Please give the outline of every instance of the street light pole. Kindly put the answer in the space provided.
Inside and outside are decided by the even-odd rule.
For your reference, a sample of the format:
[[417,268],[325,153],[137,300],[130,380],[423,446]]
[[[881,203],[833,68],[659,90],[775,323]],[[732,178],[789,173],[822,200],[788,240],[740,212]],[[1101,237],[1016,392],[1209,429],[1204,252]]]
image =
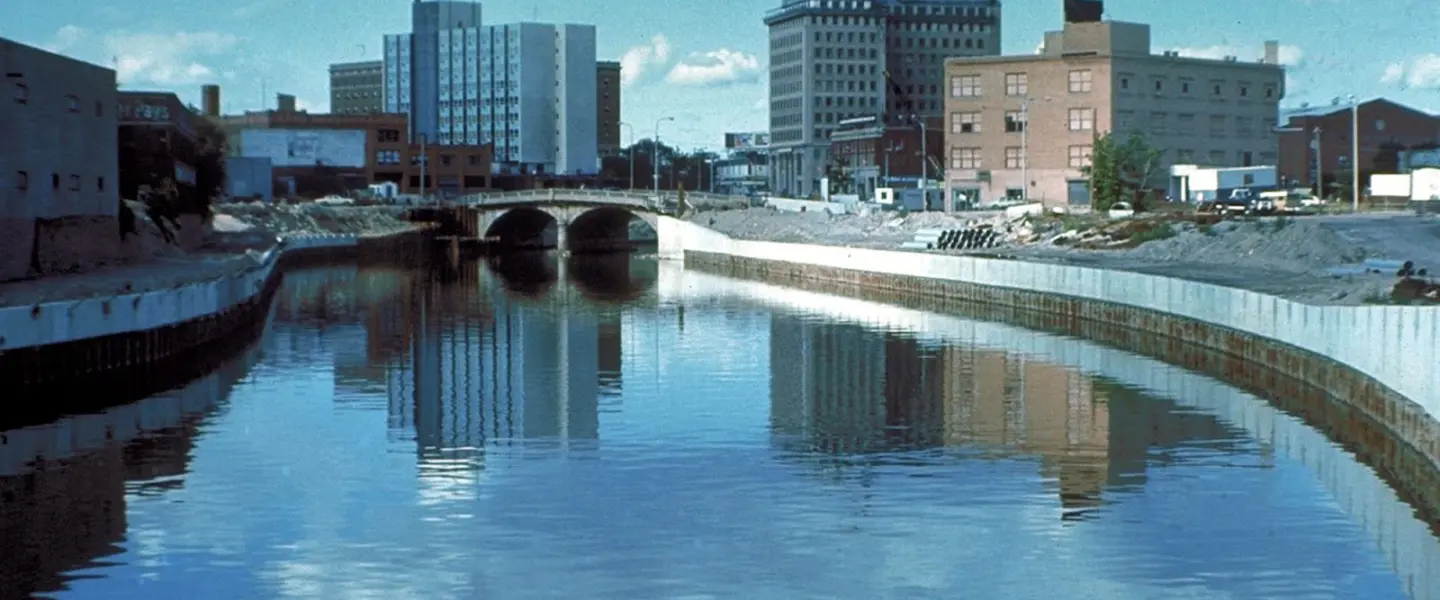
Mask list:
[[1359,104],[1355,96],[1349,96],[1352,106],[1352,211],[1359,212],[1360,186],[1360,169],[1361,165],[1360,156],[1359,123],[1358,114]]
[[1325,197],[1323,183],[1323,146],[1321,141],[1322,127],[1316,126],[1314,130],[1315,170],[1315,175],[1316,197],[1323,201]]
[[634,190],[634,146],[635,142],[634,135],[634,129],[632,125],[626,122],[619,123],[628,129],[630,136],[630,143],[626,151],[627,161],[629,168],[629,189]]
[[658,200],[660,193],[659,183],[660,181],[660,169],[658,156],[658,152],[660,145],[660,124],[667,121],[675,121],[674,117],[662,117],[655,122],[655,133],[652,146],[652,154],[654,194]]

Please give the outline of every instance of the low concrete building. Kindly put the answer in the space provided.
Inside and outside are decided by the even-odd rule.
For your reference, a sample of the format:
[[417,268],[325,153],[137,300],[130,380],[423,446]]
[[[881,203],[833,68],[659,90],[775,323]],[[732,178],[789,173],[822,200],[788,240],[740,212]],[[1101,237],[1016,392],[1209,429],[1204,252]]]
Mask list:
[[729,157],[717,160],[714,166],[716,192],[721,194],[742,195],[768,191],[768,156],[758,151],[733,152]]
[[1198,164],[1212,168],[1276,164],[1280,145],[1275,132],[1279,101],[1284,97],[1284,69],[1279,63],[1279,43],[1267,42],[1259,59],[1242,60],[1233,56],[1216,60],[1181,56],[1174,52],[1152,54],[1150,27],[1142,23],[1104,22],[1065,23],[1062,31],[1046,32],[1042,50],[1037,54],[946,59],[947,183],[952,198],[963,197],[983,203],[1007,197],[1022,196],[1051,205],[1089,205],[1089,183],[1082,171],[1089,163],[1095,137],[1111,131],[1122,139],[1133,132],[1143,134],[1152,146],[1164,152],[1150,186],[1159,191],[1166,187],[1164,172],[1171,164]]
[[225,193],[232,199],[238,201],[252,200],[268,203],[273,202],[274,175],[271,160],[266,157],[227,156],[225,160],[226,168],[226,178]]
[[56,272],[73,272],[101,264],[116,257],[120,245],[116,113],[116,74],[112,70],[0,38],[0,129],[6,142],[0,145],[0,281]]
[[[427,145],[424,152],[430,156],[422,170],[421,145],[410,141],[406,115],[378,113],[341,115],[277,111],[265,111],[222,117],[218,120],[228,136],[230,156],[269,159],[273,166],[276,194],[315,196],[365,189],[376,183],[393,182],[399,185],[403,194],[429,193],[445,197],[491,189],[492,146],[447,146]],[[420,182],[423,169],[426,183]]]

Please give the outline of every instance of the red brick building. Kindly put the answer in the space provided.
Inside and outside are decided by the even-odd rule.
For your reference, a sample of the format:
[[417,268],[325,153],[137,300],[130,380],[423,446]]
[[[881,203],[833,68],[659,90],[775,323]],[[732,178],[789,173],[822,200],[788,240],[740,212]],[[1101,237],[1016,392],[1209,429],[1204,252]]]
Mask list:
[[875,116],[844,120],[832,133],[830,155],[834,164],[826,171],[833,174],[842,166],[846,181],[839,182],[840,193],[856,193],[863,199],[871,199],[877,187],[915,187],[922,174],[933,182],[943,181],[942,162],[945,133],[940,120],[934,119],[927,123],[925,134],[928,139],[928,163],[922,170],[921,131],[917,126],[886,125]]
[[[1351,107],[1345,103],[1318,107],[1306,107],[1282,113],[1287,122],[1280,128],[1278,177],[1303,187],[1314,187],[1316,158],[1318,154],[1329,194],[1335,192],[1334,185],[1348,186],[1352,171],[1352,131],[1356,129]],[[1440,143],[1440,117],[1381,98],[1362,102],[1358,106],[1359,160],[1362,186],[1373,173],[1395,173],[1399,171],[1399,154],[1407,150],[1434,148]]]

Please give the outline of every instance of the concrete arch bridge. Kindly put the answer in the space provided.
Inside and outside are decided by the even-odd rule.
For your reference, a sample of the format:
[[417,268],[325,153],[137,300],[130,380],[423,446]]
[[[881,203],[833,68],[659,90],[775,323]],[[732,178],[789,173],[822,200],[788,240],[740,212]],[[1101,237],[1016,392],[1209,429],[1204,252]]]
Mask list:
[[[652,243],[660,229],[660,216],[677,216],[684,211],[673,196],[657,196],[648,192],[575,189],[545,189],[468,195],[436,209],[442,213],[437,220],[460,236],[489,238],[501,249],[559,249],[573,252],[599,252],[631,249],[641,244]],[[687,204],[713,202],[718,198],[733,202],[731,197],[687,193]],[[631,226],[638,219],[648,225],[649,235],[635,235],[645,228]]]

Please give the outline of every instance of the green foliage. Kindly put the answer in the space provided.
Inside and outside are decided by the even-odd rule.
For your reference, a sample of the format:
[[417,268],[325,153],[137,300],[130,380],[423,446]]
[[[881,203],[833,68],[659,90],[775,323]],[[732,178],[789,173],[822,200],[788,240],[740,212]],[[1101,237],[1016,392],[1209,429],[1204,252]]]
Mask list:
[[1130,242],[1134,245],[1139,245],[1148,242],[1172,238],[1176,236],[1177,232],[1172,225],[1165,223],[1152,228],[1142,230],[1137,232],[1130,238]]
[[1149,183],[1158,173],[1161,166],[1162,151],[1152,147],[1147,139],[1140,132],[1133,132],[1122,141],[1117,139],[1113,133],[1107,132],[1094,137],[1090,164],[1082,169],[1082,173],[1091,180],[1092,206],[1097,210],[1108,210],[1118,202],[1130,202],[1136,210],[1144,210],[1151,196],[1145,192],[1151,189]]

